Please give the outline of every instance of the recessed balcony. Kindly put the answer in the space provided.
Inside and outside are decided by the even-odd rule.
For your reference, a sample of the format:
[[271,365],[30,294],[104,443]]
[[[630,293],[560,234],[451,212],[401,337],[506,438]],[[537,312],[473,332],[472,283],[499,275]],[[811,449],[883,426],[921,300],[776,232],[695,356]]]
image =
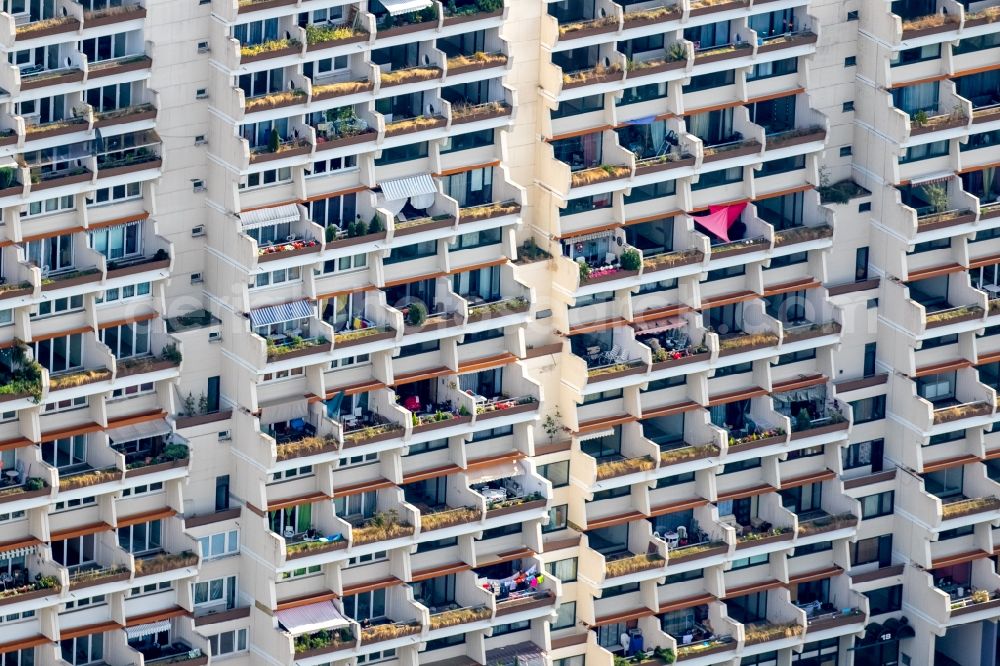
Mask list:
[[92,9],[85,9],[83,13],[84,21],[84,29],[87,29],[142,19],[146,18],[146,8],[137,2],[115,2],[111,0],[105,0],[91,3]]
[[199,561],[199,556],[191,551],[185,551],[178,553],[161,552],[135,558],[135,577],[154,575],[177,569],[196,566]]

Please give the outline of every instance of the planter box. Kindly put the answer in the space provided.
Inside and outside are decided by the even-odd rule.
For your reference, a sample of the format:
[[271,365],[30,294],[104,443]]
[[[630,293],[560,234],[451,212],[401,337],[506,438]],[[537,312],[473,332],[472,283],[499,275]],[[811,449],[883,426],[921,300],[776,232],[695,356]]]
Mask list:
[[767,43],[757,46],[757,54],[771,52],[805,44],[812,44],[817,42],[817,35],[811,33],[794,36],[784,41],[778,42]]
[[[1000,206],[994,206],[990,208],[980,208],[980,220],[991,219],[991,218],[1000,217]],[[0,296],[1,299],[4,296]]]
[[29,287],[27,288],[23,288],[7,290],[0,292],[0,300],[2,300],[33,294],[33,288]]
[[396,331],[391,330],[380,332],[363,337],[346,340],[340,340],[334,339],[334,347],[337,349],[371,343],[394,338],[396,335]]
[[293,552],[286,552],[286,560],[292,560],[302,558],[316,554],[329,552],[334,550],[345,549],[347,546],[347,539],[342,539],[338,541],[326,542],[321,545],[306,549],[300,550]]
[[63,135],[81,131],[86,131],[90,128],[88,122],[85,121],[81,122],[71,122],[62,126],[46,128],[43,126],[33,126],[40,128],[34,131],[30,131],[26,127],[25,138],[26,142],[44,138]]
[[581,285],[585,285],[596,284],[638,275],[638,270],[633,271],[619,270],[613,273],[592,278],[581,278]]
[[703,156],[703,163],[708,163],[725,159],[729,159],[742,156],[754,154],[760,152],[761,146],[756,140],[734,149],[727,150],[709,155]]
[[378,134],[373,130],[367,130],[367,131],[354,135],[331,140],[320,141],[317,137],[316,152],[354,145],[376,140]]
[[382,230],[382,232],[349,238],[345,238],[329,241],[326,245],[327,249],[334,249],[354,246],[361,244],[385,239],[388,233]]
[[398,136],[435,129],[443,127],[447,124],[447,120],[442,117],[440,118],[435,118],[433,123],[420,126],[415,125],[411,127],[405,127],[401,126],[395,127],[391,127],[387,126],[385,130],[385,137],[389,137]]
[[588,38],[604,34],[618,32],[618,23],[607,23],[607,24],[585,27],[580,29],[565,33],[560,32],[558,39],[559,43],[571,41],[579,39]]
[[307,143],[275,152],[269,152],[251,153],[250,158],[250,163],[255,164],[304,155],[311,153],[311,145]]
[[761,448],[785,441],[786,435],[778,435],[766,438],[744,443],[729,445],[728,452],[730,453]]
[[93,175],[90,171],[86,171],[83,173],[59,177],[31,184],[31,190],[32,192],[90,181]]
[[692,8],[689,14],[691,17],[743,8],[748,5],[748,0],[733,0],[735,1],[723,4]]
[[300,256],[303,255],[317,253],[322,250],[322,244],[317,241],[316,245],[263,254],[258,254],[258,263],[264,263],[280,259]]
[[744,353],[770,347],[777,346],[779,341],[775,340],[774,342],[764,343],[722,350],[720,348],[719,357],[723,357],[740,353]]
[[864,623],[866,619],[864,614],[855,614],[843,615],[844,614],[834,617],[820,618],[807,624],[806,633],[815,632],[837,627],[860,623]]
[[53,85],[60,85],[79,82],[83,81],[83,74],[82,70],[74,70],[55,76],[48,76],[30,77],[21,81],[21,91],[32,90]]
[[689,364],[710,359],[711,353],[709,352],[703,352],[674,360],[674,359],[658,362],[653,362],[651,369],[654,371],[665,368]]
[[543,507],[547,504],[545,499],[539,499],[526,502],[516,505],[492,509],[487,509],[486,514],[486,518],[491,518]]
[[694,65],[701,65],[709,63],[721,61],[751,54],[753,50],[752,46],[748,44],[747,45],[738,47],[731,50],[722,51],[717,53],[707,53],[700,56],[696,53],[694,60]]
[[562,88],[565,90],[614,81],[621,81],[624,77],[624,72],[618,71],[614,71],[598,75],[591,76],[582,80],[576,80],[567,82],[564,78]]
[[978,111],[973,110],[973,124],[977,124],[995,121],[1000,117],[1000,106]]
[[51,489],[48,486],[40,489],[31,491],[25,491],[20,493],[8,494],[0,496],[0,504],[45,496],[47,496],[51,493]]
[[401,427],[400,429],[383,432],[367,438],[353,440],[349,440],[345,437],[343,445],[344,450],[368,444],[380,442],[399,437],[402,437],[404,431]]
[[687,60],[673,60],[671,61],[665,61],[652,66],[632,69],[628,73],[628,80],[640,78],[644,76],[656,74],[672,70],[685,68],[687,65]]
[[738,550],[746,549],[765,544],[786,541],[791,541],[794,537],[796,533],[790,531],[780,534],[747,541],[738,541],[735,547]]
[[803,144],[819,140],[824,140],[826,135],[826,131],[819,131],[808,134],[783,139],[779,136],[773,141],[765,136],[766,144],[765,150],[769,150],[777,148],[789,147]]
[[51,291],[100,281],[102,277],[100,270],[95,272],[64,279],[53,278],[54,282],[47,284],[42,284],[41,291]]
[[157,114],[157,109],[149,109],[129,114],[110,118],[95,118],[94,127],[101,128],[121,124],[155,119]]
[[243,64],[293,55],[297,54],[301,52],[301,45],[294,44],[286,47],[252,55],[240,55],[240,63]]
[[107,15],[90,17],[84,16],[84,27],[87,29],[123,22],[146,18],[146,8],[139,6],[131,7],[128,11]]
[[990,16],[982,16],[974,18],[970,18],[967,14],[964,21],[964,30],[969,28],[996,22],[1000,19],[994,18],[992,21]]
[[678,650],[676,656],[676,661],[692,660],[703,656],[708,655],[731,651],[736,649],[737,645],[736,641],[723,643],[688,653],[681,652],[682,646],[678,646]]
[[978,310],[974,310],[962,316],[944,320],[926,320],[925,328],[929,329],[956,323],[959,323],[982,318],[984,313]]
[[177,416],[175,419],[175,426],[179,429],[212,423],[229,419],[232,413],[230,409],[213,413],[190,416]]
[[471,422],[471,415],[469,416],[460,416],[451,418],[443,421],[439,421],[413,426],[412,432],[415,434],[441,429],[455,425],[458,425]]
[[911,121],[910,136],[916,136],[938,131],[966,126],[970,120],[966,118],[956,118],[954,119],[949,119],[939,123],[926,125],[917,125]]
[[958,30],[959,26],[958,21],[954,22],[946,22],[939,26],[933,26],[925,28],[915,29],[903,29],[902,34],[902,39],[907,40],[953,30]]
[[[314,101],[326,100],[335,97],[339,97],[344,95],[344,93],[339,93],[332,90],[328,90],[319,92],[315,92],[315,87],[312,99]],[[365,92],[371,92],[374,88],[374,83],[365,80],[361,89],[356,92],[346,93],[349,94],[359,94]]]
[[477,422],[506,415],[511,415],[534,411],[538,410],[539,404],[536,400],[532,402],[517,405],[504,409],[500,409],[481,413],[476,416]]
[[964,214],[949,218],[921,224],[918,218],[918,231],[920,232],[950,227],[973,222],[977,216],[974,212],[969,212]]
[[790,440],[793,441],[809,437],[816,436],[847,429],[848,425],[848,421],[821,426],[800,431],[793,431],[790,435]]
[[142,171],[149,169],[158,169],[162,167],[162,160],[158,158],[141,162],[120,166],[108,168],[98,168],[98,178],[107,178]]
[[400,237],[421,232],[451,227],[455,225],[455,218],[451,216],[446,217],[448,218],[437,220],[432,219],[426,223],[400,228],[397,226],[394,231],[394,237]]
[[107,279],[131,275],[147,271],[164,269],[169,267],[170,262],[169,258],[162,260],[142,262],[119,268],[107,269]]
[[364,646],[380,642],[397,639],[403,637],[419,634],[422,630],[422,625],[399,625],[395,627],[393,635],[382,635],[366,637],[364,628],[361,632],[361,645]]
[[495,615],[497,617],[523,611],[549,606],[553,604],[552,595],[546,592],[544,595],[540,595],[530,598],[524,598],[501,601],[497,601]]
[[295,5],[297,0],[259,0],[249,5],[239,6],[237,13],[242,14],[250,13],[267,9]]
[[491,12],[480,12],[458,16],[445,16],[443,20],[443,26],[448,26],[482,20],[501,17],[503,14],[503,9]]
[[832,331],[825,331],[822,329],[812,329],[800,331],[784,331],[782,340],[782,344],[820,337],[824,335],[837,334],[841,333],[841,328],[838,323]]
[[645,373],[647,369],[645,365],[639,365],[637,366],[628,368],[624,370],[616,372],[609,372],[593,376],[588,375],[587,384],[597,383],[603,381],[613,378],[620,378],[622,377],[636,375]]
[[15,133],[11,133],[11,134],[0,136],[0,146],[5,146],[16,145],[18,141],[18,135]]
[[384,29],[376,29],[376,39],[386,38],[432,29],[437,27],[438,23],[437,19],[434,20],[421,22],[422,23],[410,24]]
[[244,114],[251,114],[263,111],[289,107],[303,104],[307,101],[307,97],[304,92],[300,95],[295,95],[289,98],[275,96],[271,100],[266,97],[247,99],[244,104]]
[[19,594],[7,597],[0,597],[0,606],[38,599],[50,595],[58,595],[61,589],[58,587],[47,588],[34,590]]
[[467,323],[474,323],[479,321],[502,317],[527,312],[530,306],[527,302],[523,306],[512,309],[504,308],[503,312],[495,313],[489,310],[474,314],[468,314]]
[[189,458],[180,459],[131,469],[126,469],[125,474],[126,479],[176,468],[188,466]]
[[143,58],[117,64],[102,68],[98,67],[96,70],[91,68],[88,73],[88,79],[92,79],[151,68],[151,60],[148,56]]
[[329,352],[332,348],[332,343],[326,342],[319,344],[305,347],[284,353],[271,355],[270,351],[267,355],[267,363],[276,362],[280,360],[298,358],[314,354],[325,353]]
[[115,574],[99,578],[78,582],[70,582],[69,590],[73,591],[107,583],[121,582],[129,579],[131,575],[129,571],[124,571]]
[[200,626],[225,622],[246,618],[250,616],[250,606],[221,611],[212,611],[203,615],[196,615],[193,617],[195,626]]
[[[276,447],[276,459],[279,461],[289,460],[306,456],[321,455],[334,452],[338,449],[337,441],[331,441],[329,445],[316,449],[305,451],[293,451],[291,442],[287,445],[279,444]],[[283,452],[290,452],[286,455],[283,455]]]
[[659,172],[682,167],[691,166],[695,163],[695,157],[687,157],[679,160],[667,162],[647,164],[641,164],[637,163],[635,171],[636,175],[640,175]]
[[307,43],[306,48],[307,52],[317,51],[355,43],[364,42],[368,41],[371,36],[365,33],[338,40],[329,40],[321,42],[311,43]]
[[953,617],[970,614],[981,611],[988,610],[1000,607],[1000,599],[992,599],[992,600],[985,602],[973,604],[952,610],[950,610],[950,615]]
[[675,551],[668,551],[668,558],[667,560],[668,570],[671,563],[679,563],[702,558],[706,558],[725,553],[728,551],[729,545],[721,545],[687,555],[681,553],[675,555]]
[[455,315],[450,315],[446,318],[426,322],[422,325],[418,326],[412,326],[407,323],[404,327],[404,335],[408,335],[412,334],[442,329],[457,325],[459,323]]
[[452,121],[452,125],[468,123],[489,119],[507,116],[511,113],[511,109],[505,105],[500,109],[485,109],[479,110],[463,115],[456,117],[453,113]]
[[499,67],[504,67],[508,64],[506,60],[502,62],[488,61],[457,66],[449,66],[447,70],[447,76],[453,76],[473,71],[477,71]]
[[295,651],[293,657],[296,660],[302,660],[335,652],[348,649],[353,649],[357,644],[355,640],[347,642],[335,642],[325,647],[301,651]]
[[120,378],[150,372],[155,372],[166,369],[176,367],[176,364],[171,361],[163,359],[154,361],[147,367],[138,366],[130,367],[123,367],[119,366],[116,373],[116,378]]
[[40,38],[70,32],[75,32],[79,30],[80,24],[78,20],[74,18],[62,23],[56,24],[48,27],[35,30],[24,30],[26,29],[15,30],[16,39],[22,41]]
[[642,19],[635,18],[629,19],[630,14],[626,12],[624,15],[624,20],[623,25],[625,30],[640,27],[663,23],[669,21],[681,19],[682,12],[679,8],[660,17],[653,19],[646,18]]

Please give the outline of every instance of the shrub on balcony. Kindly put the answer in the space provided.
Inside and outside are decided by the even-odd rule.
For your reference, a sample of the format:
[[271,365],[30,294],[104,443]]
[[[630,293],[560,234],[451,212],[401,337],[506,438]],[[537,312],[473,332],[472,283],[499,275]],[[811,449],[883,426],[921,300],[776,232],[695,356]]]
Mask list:
[[718,455],[720,451],[719,447],[714,444],[704,444],[706,445],[688,446],[660,452],[661,464],[666,465],[676,464],[699,458],[705,456]]
[[155,456],[148,456],[142,460],[127,464],[126,469],[136,469],[153,465],[161,464],[178,460],[183,460],[189,458],[189,451],[188,446],[181,444],[170,444],[164,448],[162,452]]
[[320,650],[326,648],[335,648],[346,645],[353,642],[354,638],[350,630],[346,628],[339,629],[326,629],[318,631],[314,633],[299,636],[294,638],[294,651],[298,653],[315,650]]
[[277,460],[285,460],[296,457],[308,456],[320,453],[336,446],[336,440],[330,436],[314,436],[310,437],[306,437],[300,440],[277,445]]
[[631,248],[622,252],[619,258],[621,269],[625,271],[637,271],[642,264],[641,256],[637,250]]
[[367,234],[373,234],[380,233],[386,230],[386,226],[380,214],[375,212],[368,224],[367,230]]
[[408,325],[416,327],[421,326],[426,322],[428,313],[425,304],[415,301],[410,303],[406,312],[406,320]]
[[29,359],[26,345],[18,342],[12,349],[11,365],[14,369],[8,373],[0,374],[0,396],[9,395],[28,395],[36,403],[41,400],[42,386],[42,367],[37,361]]
[[161,352],[162,358],[176,365],[180,364],[182,360],[182,355],[176,343],[172,343],[164,346]]
[[349,39],[353,37],[368,34],[362,30],[359,30],[349,25],[333,25],[311,24],[306,26],[306,38],[307,44],[315,44]]
[[301,45],[297,40],[289,39],[278,39],[271,40],[257,44],[241,46],[241,55],[244,57],[250,57],[276,51],[283,49]]
[[0,591],[0,598],[8,598],[44,589],[52,589],[54,593],[59,591],[60,586],[57,578],[52,576],[42,576],[38,575],[34,581],[20,586],[5,588]]
[[726,351],[761,346],[770,346],[778,344],[778,339],[777,335],[771,332],[761,332],[759,333],[751,333],[720,339],[720,351]]
[[[669,61],[676,61],[687,60],[688,54],[686,45],[682,42],[673,42],[666,50],[666,56]],[[671,11],[667,8],[660,8],[652,11],[660,11],[664,13]]]
[[772,437],[782,436],[786,433],[782,428],[770,428],[737,438],[732,436],[729,437],[728,442],[730,447],[746,444],[751,442],[758,441]]
[[53,376],[50,376],[50,390],[57,390],[85,385],[94,382],[111,378],[111,371],[103,368],[94,370],[86,370]]

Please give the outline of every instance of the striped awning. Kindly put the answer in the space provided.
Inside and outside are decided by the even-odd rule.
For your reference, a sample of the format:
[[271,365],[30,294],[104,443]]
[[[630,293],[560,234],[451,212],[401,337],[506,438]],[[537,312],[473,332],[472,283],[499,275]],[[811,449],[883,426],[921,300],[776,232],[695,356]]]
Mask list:
[[106,433],[113,442],[123,442],[134,441],[139,439],[169,434],[171,431],[169,424],[163,419],[154,419],[154,420],[134,424],[107,430]]
[[285,223],[292,223],[300,220],[300,212],[297,204],[288,204],[286,205],[257,209],[240,213],[239,217],[244,229],[261,227]]
[[137,625],[130,627],[126,627],[124,630],[127,636],[128,640],[133,640],[165,631],[169,630],[171,625],[169,620],[162,620],[157,622]]
[[0,552],[0,560],[14,559],[20,557],[26,557],[36,552],[36,546],[20,547]]
[[436,194],[437,188],[433,180],[429,174],[421,175],[401,179],[384,181],[379,184],[382,191],[387,201],[397,201],[421,195]]
[[569,236],[562,239],[564,243],[575,243],[609,237],[614,234],[614,230],[604,230],[604,231],[589,233],[576,236]]
[[396,16],[401,14],[415,12],[432,6],[432,0],[382,0],[382,5],[389,11],[390,15]]
[[292,636],[296,636],[330,628],[349,625],[349,621],[337,611],[336,607],[329,601],[279,610],[275,614],[279,622]]
[[255,309],[250,311],[250,318],[253,327],[263,326],[314,317],[314,307],[308,299],[279,305]]
[[956,176],[952,171],[943,171],[915,178],[910,181],[911,186],[918,185],[933,184],[931,183],[947,181]]

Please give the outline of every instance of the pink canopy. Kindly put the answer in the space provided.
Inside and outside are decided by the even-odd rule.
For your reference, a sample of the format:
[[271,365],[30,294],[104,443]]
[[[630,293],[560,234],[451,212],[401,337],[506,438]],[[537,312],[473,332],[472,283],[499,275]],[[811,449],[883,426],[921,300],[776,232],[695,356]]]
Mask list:
[[717,237],[725,241],[731,241],[727,233],[733,224],[741,215],[747,204],[743,203],[726,206],[710,206],[708,215],[700,216],[692,216],[696,223],[710,232]]

